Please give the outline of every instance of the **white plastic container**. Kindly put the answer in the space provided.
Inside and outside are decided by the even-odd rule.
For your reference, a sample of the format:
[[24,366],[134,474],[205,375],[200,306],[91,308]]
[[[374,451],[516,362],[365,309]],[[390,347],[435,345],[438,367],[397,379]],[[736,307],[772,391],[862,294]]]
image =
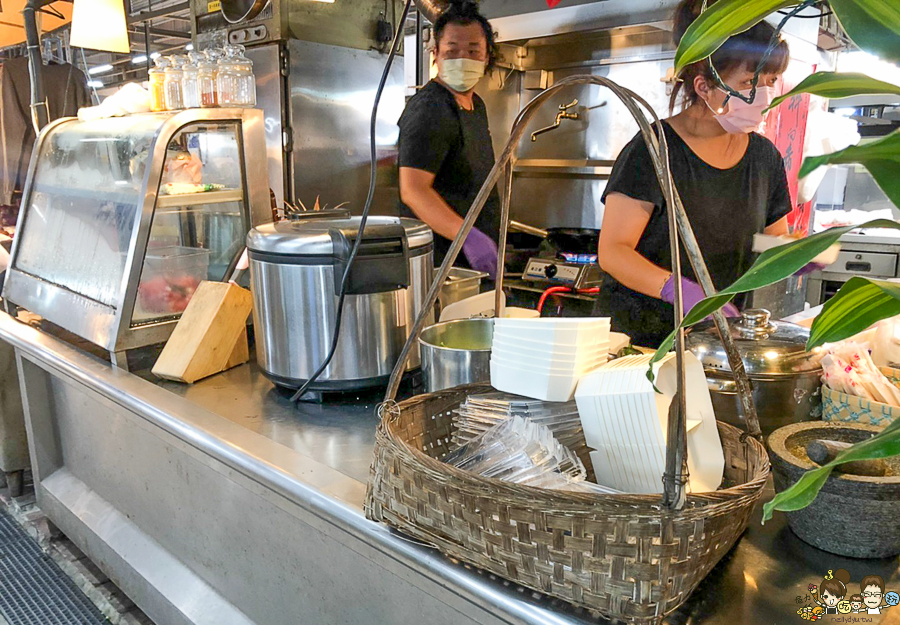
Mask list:
[[498,390],[545,401],[563,402],[570,401],[574,396],[579,377],[573,374],[567,375],[556,375],[535,370],[498,364],[491,361],[491,385]]
[[591,328],[580,329],[549,326],[545,327],[537,327],[527,330],[511,328],[497,324],[495,331],[498,338],[512,342],[523,341],[527,343],[536,343],[546,346],[554,346],[559,345],[571,347],[595,345],[602,342],[608,342],[608,327],[599,329]]
[[493,351],[491,360],[503,366],[519,367],[527,367],[528,369],[560,375],[571,374],[581,377],[590,373],[606,363],[607,359],[606,355],[592,359],[577,361],[563,361],[541,360],[537,359],[527,360],[520,358],[505,356]]
[[[581,379],[575,394],[586,442],[593,450],[591,457],[599,483],[626,492],[650,494],[663,492],[661,477],[664,470],[667,431],[668,411],[676,389],[675,354],[671,354],[654,366],[658,394],[646,376],[651,356],[633,356],[614,360]],[[698,360],[689,352],[685,357],[686,376],[689,486],[692,492],[708,492],[718,489],[724,470],[724,458],[704,372]]]

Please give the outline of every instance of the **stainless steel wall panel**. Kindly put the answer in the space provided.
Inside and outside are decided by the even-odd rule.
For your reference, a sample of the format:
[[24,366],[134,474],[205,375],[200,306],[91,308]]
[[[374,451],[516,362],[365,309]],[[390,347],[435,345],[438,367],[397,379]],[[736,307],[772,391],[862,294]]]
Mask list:
[[[600,199],[606,186],[608,167],[638,131],[637,125],[623,104],[608,90],[598,86],[589,85],[570,88],[541,109],[529,125],[528,133],[553,124],[558,106],[578,99],[579,120],[564,120],[558,129],[539,136],[532,143],[526,135],[519,147],[518,156],[523,161],[545,161],[561,163],[555,175],[552,166],[541,167],[539,174],[524,167],[518,170],[514,181],[511,210],[513,219],[541,227],[573,227],[600,228],[604,208]],[[643,96],[660,117],[667,115],[668,101],[665,83],[661,81],[671,62],[666,59],[597,65],[590,67],[553,70],[553,80],[557,81],[567,76],[584,73],[607,77]],[[495,111],[501,111],[497,118],[502,121],[492,127],[495,144],[502,146],[508,140],[509,126],[504,132],[498,124],[511,120],[508,105],[490,100]],[[593,174],[573,174],[563,161],[577,160],[596,166]],[[537,92],[522,90],[519,101],[526,102]]]
[[274,191],[279,207],[283,205],[286,190],[284,141],[283,132],[284,79],[281,74],[279,43],[248,48],[245,54],[253,63],[254,74],[256,79],[257,107],[263,110],[267,166],[269,187]]
[[[369,131],[371,108],[386,57],[380,53],[291,40],[288,45],[290,69],[289,89],[291,126],[293,135],[292,172],[295,195],[311,208],[317,196],[333,206],[342,202],[349,202],[349,210],[359,215],[364,204],[369,182]],[[398,57],[394,63],[381,99],[376,134],[379,184],[372,211],[377,214],[395,214],[398,197],[396,163],[398,130],[397,123],[405,105],[403,59]]]
[[545,0],[482,0],[482,11],[491,21],[500,41],[527,39],[565,33],[579,32],[633,25],[663,22],[670,20],[678,0],[611,0],[597,1],[573,0],[551,10],[547,8]]

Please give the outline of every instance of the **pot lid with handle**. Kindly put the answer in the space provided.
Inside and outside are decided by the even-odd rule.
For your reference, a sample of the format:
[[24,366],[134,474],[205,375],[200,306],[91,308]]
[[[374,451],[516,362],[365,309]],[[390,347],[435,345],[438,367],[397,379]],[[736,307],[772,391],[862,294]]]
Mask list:
[[[729,327],[749,377],[791,376],[821,370],[817,349],[810,353],[805,348],[809,335],[809,329],[791,323],[771,320],[769,311],[762,309],[750,309],[743,312],[740,318],[729,319]],[[727,356],[713,321],[705,321],[694,326],[686,338],[686,345],[697,357],[708,372],[731,372]]]
[[[294,219],[260,225],[251,230],[247,238],[247,246],[251,252],[262,252],[279,255],[312,257],[331,257],[335,252],[332,231],[339,231],[349,238],[354,238],[359,230],[360,218],[344,210],[303,212]],[[400,226],[405,233],[410,251],[430,245],[433,240],[432,230],[422,222],[412,219],[382,216],[371,216],[367,221],[365,232],[365,240],[376,239],[382,234],[390,237]]]

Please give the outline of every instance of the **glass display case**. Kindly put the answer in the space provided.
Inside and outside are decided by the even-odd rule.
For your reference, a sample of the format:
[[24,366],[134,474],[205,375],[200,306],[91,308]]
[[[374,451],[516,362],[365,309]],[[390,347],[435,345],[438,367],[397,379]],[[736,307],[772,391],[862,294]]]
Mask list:
[[201,280],[224,280],[242,250],[249,228],[273,219],[267,183],[262,111],[251,109],[196,109],[178,112],[151,113],[83,122],[69,117],[48,125],[39,137],[26,184],[17,231],[3,293],[8,309],[24,308],[120,357],[125,350],[165,342]]

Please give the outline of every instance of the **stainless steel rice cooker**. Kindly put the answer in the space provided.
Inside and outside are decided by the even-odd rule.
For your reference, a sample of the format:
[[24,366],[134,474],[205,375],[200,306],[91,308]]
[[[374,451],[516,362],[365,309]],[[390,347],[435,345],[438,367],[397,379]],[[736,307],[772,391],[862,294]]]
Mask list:
[[[249,233],[247,241],[254,306],[254,320],[258,363],[266,376],[278,385],[295,389],[304,383],[322,363],[331,345],[341,281],[353,244],[358,235],[360,218],[351,216],[345,210],[304,213],[286,221],[258,226]],[[433,235],[430,228],[417,220],[375,216],[368,218],[363,239],[349,277],[338,346],[333,360],[310,389],[318,391],[351,390],[382,385],[387,381],[418,314],[433,279]],[[419,352],[415,349],[408,368],[419,366]]]
[[[762,432],[765,436],[783,425],[821,418],[821,367],[817,355],[806,351],[809,329],[794,324],[771,320],[769,310],[752,309],[743,312],[741,318],[729,319],[729,325],[749,378]],[[713,322],[709,321],[695,325],[686,338],[686,345],[702,363],[706,374],[716,416],[720,420],[745,429],[743,419],[739,417],[738,407],[739,401],[726,354]]]

